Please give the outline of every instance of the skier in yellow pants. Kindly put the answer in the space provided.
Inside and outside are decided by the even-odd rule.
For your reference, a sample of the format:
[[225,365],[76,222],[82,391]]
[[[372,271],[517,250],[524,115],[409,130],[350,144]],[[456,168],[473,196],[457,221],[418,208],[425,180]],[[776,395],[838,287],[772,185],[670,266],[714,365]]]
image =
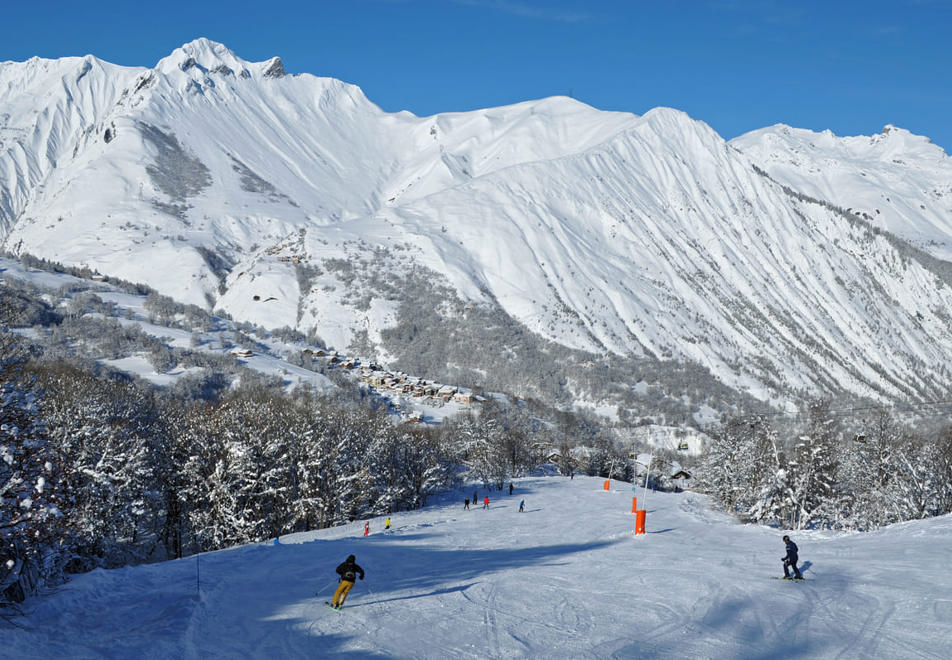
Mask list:
[[361,580],[364,580],[364,570],[356,563],[354,555],[349,555],[347,559],[337,567],[336,571],[340,578],[339,586],[335,592],[330,604],[332,608],[339,609],[343,604],[349,592],[354,585],[358,573]]

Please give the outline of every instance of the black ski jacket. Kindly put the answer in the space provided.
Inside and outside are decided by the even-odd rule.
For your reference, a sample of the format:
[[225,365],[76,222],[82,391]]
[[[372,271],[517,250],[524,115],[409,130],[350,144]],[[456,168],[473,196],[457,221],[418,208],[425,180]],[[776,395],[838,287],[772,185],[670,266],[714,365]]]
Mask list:
[[787,541],[786,544],[787,555],[786,556],[786,560],[796,563],[798,559],[798,548],[796,544],[792,541]]
[[359,573],[360,579],[364,579],[364,571],[360,566],[353,562],[345,561],[337,567],[336,572],[340,575],[342,580],[346,580],[351,582],[355,581]]

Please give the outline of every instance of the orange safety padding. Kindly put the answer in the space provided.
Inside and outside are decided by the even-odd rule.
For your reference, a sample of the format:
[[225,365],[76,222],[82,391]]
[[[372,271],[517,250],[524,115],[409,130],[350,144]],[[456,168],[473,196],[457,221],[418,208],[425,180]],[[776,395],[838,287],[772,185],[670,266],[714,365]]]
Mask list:
[[637,510],[636,513],[636,523],[635,534],[645,534],[646,510]]

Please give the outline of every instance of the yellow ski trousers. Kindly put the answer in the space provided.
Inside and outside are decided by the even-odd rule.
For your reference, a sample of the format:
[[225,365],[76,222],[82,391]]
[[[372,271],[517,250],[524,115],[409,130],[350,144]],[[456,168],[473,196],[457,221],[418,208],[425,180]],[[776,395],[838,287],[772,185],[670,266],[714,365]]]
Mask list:
[[354,585],[354,581],[341,580],[337,589],[331,601],[331,605],[342,605],[344,602],[349,592]]

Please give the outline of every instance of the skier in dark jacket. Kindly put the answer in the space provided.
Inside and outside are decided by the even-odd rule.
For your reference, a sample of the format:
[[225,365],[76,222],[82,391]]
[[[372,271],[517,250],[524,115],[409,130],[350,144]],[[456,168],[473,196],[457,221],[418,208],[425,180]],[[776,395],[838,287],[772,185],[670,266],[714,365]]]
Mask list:
[[357,575],[363,580],[364,578],[364,570],[356,563],[354,555],[349,555],[347,559],[337,567],[336,571],[340,578],[339,586],[335,592],[330,604],[333,608],[338,609],[342,606],[350,590],[354,585]]
[[792,567],[794,574],[794,578],[799,580],[803,578],[797,566],[798,560],[798,546],[786,535],[782,538],[786,545],[787,554],[783,558],[784,576],[786,580],[791,578],[787,567]]

